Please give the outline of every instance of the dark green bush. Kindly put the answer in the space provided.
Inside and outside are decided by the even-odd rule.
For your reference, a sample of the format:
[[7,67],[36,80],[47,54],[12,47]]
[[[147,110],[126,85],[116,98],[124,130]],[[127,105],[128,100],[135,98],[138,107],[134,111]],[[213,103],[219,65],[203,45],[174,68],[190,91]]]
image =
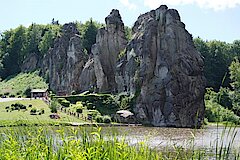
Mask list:
[[82,111],[82,108],[77,108],[76,111],[78,113],[82,113],[83,109]]
[[14,98],[15,96],[16,95],[12,94],[8,96],[11,98]]
[[66,100],[63,100],[60,104],[65,107],[69,107],[70,106],[70,102]]
[[106,123],[111,123],[111,117],[107,115],[106,115],[104,116],[103,117],[103,122]]
[[31,88],[29,87],[27,87],[24,92],[24,95],[28,98],[32,97],[31,96]]
[[96,122],[99,123],[103,123],[103,116],[99,115],[98,114],[95,118]]
[[4,95],[7,96],[11,93],[8,92],[5,92]]
[[44,114],[45,112],[44,108],[43,110],[42,108],[40,111],[41,114]]
[[11,105],[11,110],[15,110],[24,109],[28,108],[24,105],[19,103],[16,103]]
[[88,115],[91,115],[95,120],[95,118],[97,115],[101,115],[98,110],[88,110]]
[[37,109],[36,108],[32,108],[30,111],[30,113],[36,113],[37,111]]
[[57,100],[61,105],[61,102],[67,100],[64,98],[58,98]]

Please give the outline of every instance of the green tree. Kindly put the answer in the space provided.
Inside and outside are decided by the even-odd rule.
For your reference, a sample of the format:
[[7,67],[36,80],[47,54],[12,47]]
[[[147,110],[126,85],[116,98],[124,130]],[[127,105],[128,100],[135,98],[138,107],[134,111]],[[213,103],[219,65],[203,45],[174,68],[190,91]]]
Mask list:
[[213,87],[215,91],[219,90],[220,86],[226,87],[230,87],[230,77],[228,68],[231,63],[233,59],[234,55],[231,51],[231,44],[224,42],[214,40],[212,41],[204,41],[199,38],[195,38],[194,41],[195,46],[199,52],[203,55],[205,62],[204,70],[204,74],[207,80],[207,87]]
[[98,26],[96,22],[95,22],[91,19],[85,23],[85,27],[83,35],[83,46],[87,51],[89,55],[91,53],[91,49],[92,45],[96,43],[96,37],[98,30]]
[[45,31],[41,41],[40,42],[38,47],[41,54],[42,55],[46,54],[48,52],[49,48],[52,48],[54,44],[54,41],[57,36],[59,36],[60,32],[60,25],[48,25],[45,27]]
[[230,72],[230,77],[232,81],[232,83],[231,84],[234,90],[234,93],[232,94],[233,104],[233,108],[237,114],[238,115],[240,115],[240,63],[238,59],[236,57],[233,62],[231,64],[229,68]]

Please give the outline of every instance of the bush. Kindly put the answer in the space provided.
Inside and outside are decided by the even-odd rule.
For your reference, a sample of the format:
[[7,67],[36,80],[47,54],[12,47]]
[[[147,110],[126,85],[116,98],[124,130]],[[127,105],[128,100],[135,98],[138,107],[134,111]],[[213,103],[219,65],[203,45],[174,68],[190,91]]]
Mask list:
[[30,105],[27,107],[31,108],[32,106],[32,104],[28,104]]
[[61,102],[67,100],[64,98],[58,98],[57,100],[61,105]]
[[16,103],[11,105],[11,109],[14,110],[24,109],[28,108],[24,105],[19,103]]
[[103,122],[106,123],[111,123],[111,117],[107,115],[106,115],[104,116],[103,117]]
[[70,102],[66,100],[63,100],[60,104],[64,106],[65,107],[69,107],[70,106]]
[[27,87],[24,92],[24,95],[28,98],[32,97],[31,96],[31,88],[29,87]]
[[76,111],[78,113],[82,113],[83,109],[82,111],[82,108],[77,108]]
[[91,115],[95,120],[95,117],[98,115],[102,115],[98,112],[100,111],[94,110],[88,110],[88,115]]
[[99,123],[103,123],[103,116],[99,115],[98,114],[95,118],[96,122]]
[[50,105],[51,113],[57,113],[57,102],[55,101],[51,101]]
[[7,96],[11,93],[8,92],[5,92],[4,95]]
[[36,113],[37,111],[37,109],[36,108],[32,108],[30,111],[30,113]]
[[11,98],[14,98],[15,96],[16,95],[12,94],[8,96]]
[[44,108],[43,110],[42,108],[40,111],[41,114],[44,114],[45,112]]

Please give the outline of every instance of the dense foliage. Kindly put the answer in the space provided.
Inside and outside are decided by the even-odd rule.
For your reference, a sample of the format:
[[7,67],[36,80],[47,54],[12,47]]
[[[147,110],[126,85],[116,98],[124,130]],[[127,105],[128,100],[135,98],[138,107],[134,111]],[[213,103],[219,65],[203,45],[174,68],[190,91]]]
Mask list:
[[216,91],[221,87],[219,86],[227,87],[231,87],[230,84],[230,76],[229,71],[228,69],[231,63],[234,59],[234,57],[240,58],[240,40],[236,40],[232,43],[228,43],[215,40],[211,41],[205,41],[199,38],[195,38],[197,39],[194,39],[194,43],[197,49],[202,55],[204,58],[205,63],[204,72],[205,75],[207,80],[207,87],[211,87]]

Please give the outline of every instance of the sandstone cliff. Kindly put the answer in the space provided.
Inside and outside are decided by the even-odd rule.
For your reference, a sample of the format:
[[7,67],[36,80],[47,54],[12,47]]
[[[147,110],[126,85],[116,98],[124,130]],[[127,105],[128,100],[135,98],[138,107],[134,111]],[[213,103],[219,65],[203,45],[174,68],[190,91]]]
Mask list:
[[124,32],[124,25],[118,10],[113,10],[106,18],[106,27],[99,29],[96,38],[96,43],[92,47],[92,55],[85,55],[82,50],[82,41],[74,23],[63,25],[62,35],[55,40],[55,45],[44,58],[43,63],[43,72],[49,74],[49,80],[50,88],[59,93],[70,93],[74,90],[81,91],[90,90],[94,90],[98,92],[106,92],[117,93],[126,92],[131,95],[134,95],[136,102],[134,109],[135,114],[139,122],[156,126],[194,127],[200,126],[204,116],[204,103],[205,81],[203,74],[203,59],[201,55],[194,46],[191,35],[189,34],[181,20],[177,10],[169,9],[164,4],[157,9],[139,16],[132,29],[133,33],[133,38],[128,44]]
[[80,85],[80,76],[86,62],[88,58],[83,52],[82,44],[80,36],[75,23],[66,24],[62,27],[61,36],[56,39],[54,43],[54,48],[50,49],[45,58],[44,56],[42,69],[45,74],[49,74],[49,84],[50,88],[60,94],[68,94],[72,92],[70,91],[77,90],[81,90]]
[[203,59],[194,46],[191,35],[186,31],[185,26],[181,21],[177,10],[167,8],[164,4],[157,9],[142,15],[138,19],[135,23],[133,28],[134,36],[130,43],[128,44],[125,57],[118,65],[118,72],[116,76],[118,80],[118,87],[121,91],[125,90],[137,96],[137,101],[135,109],[134,109],[138,119],[144,123],[156,126],[195,127],[195,125],[199,126],[204,116],[204,101],[205,79],[203,75]]
[[99,30],[96,37],[96,43],[92,48],[92,52],[94,56],[94,63],[95,73],[97,81],[97,88],[98,88],[100,92],[109,92],[116,93],[117,91],[117,86],[115,78],[116,66],[117,59],[120,52],[124,50],[127,44],[127,42],[124,31],[124,25],[118,10],[112,10],[112,12],[107,16],[105,20],[106,24],[106,27]]

